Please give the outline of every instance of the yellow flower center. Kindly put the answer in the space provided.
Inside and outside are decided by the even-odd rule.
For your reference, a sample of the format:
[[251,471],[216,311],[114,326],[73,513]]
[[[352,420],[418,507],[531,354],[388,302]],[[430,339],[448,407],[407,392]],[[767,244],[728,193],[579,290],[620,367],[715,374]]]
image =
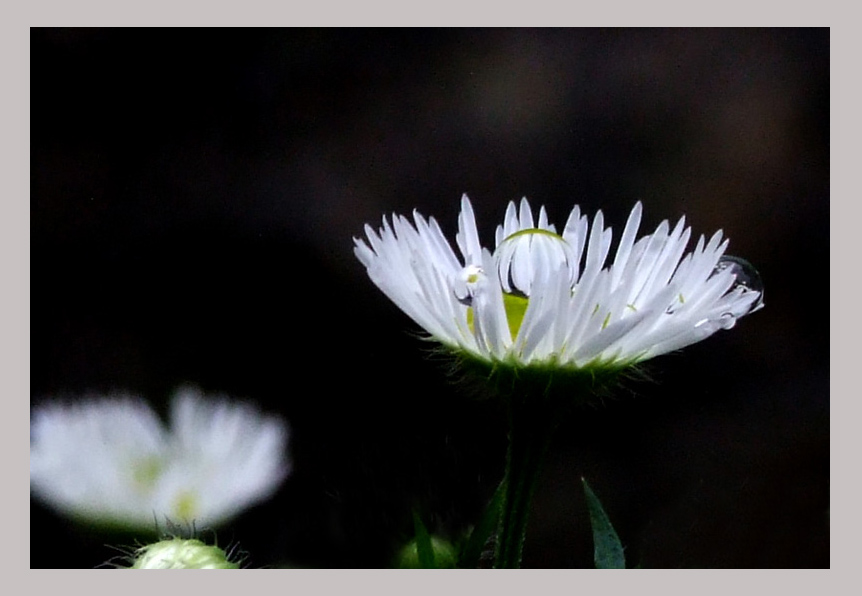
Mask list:
[[[524,317],[530,299],[518,295],[503,293],[503,303],[512,340],[516,338]],[[467,308],[467,320],[468,326],[471,332],[475,333],[473,307]]]
[[194,519],[198,509],[197,504],[197,499],[194,494],[188,491],[181,492],[175,497],[173,505],[173,510],[178,518],[186,520]]

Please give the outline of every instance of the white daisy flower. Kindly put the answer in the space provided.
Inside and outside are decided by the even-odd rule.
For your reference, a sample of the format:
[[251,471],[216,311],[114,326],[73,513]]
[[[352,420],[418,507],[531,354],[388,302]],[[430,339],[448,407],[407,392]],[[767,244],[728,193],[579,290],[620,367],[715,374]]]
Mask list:
[[631,211],[612,260],[608,261],[613,236],[599,210],[591,225],[576,206],[560,232],[549,220],[543,206],[535,217],[526,198],[508,205],[502,224],[497,227],[494,252],[480,245],[473,209],[467,195],[463,195],[455,240],[460,254],[456,254],[435,220],[414,212],[412,221],[394,214],[390,223],[385,216],[379,231],[365,225],[367,240],[354,238],[356,256],[366,266],[370,279],[399,307],[436,340],[462,356],[490,365],[574,372],[620,369],[705,339],[718,330],[732,327],[737,319],[763,306],[759,275],[743,260],[723,255],[728,244],[719,230],[707,241],[702,235],[691,252],[685,252],[691,233],[683,217],[673,228],[664,220],[653,233],[636,239],[643,207],[638,202]]
[[94,399],[68,404],[50,403],[39,406],[31,413],[30,479],[31,493],[56,510],[91,523],[155,531],[157,524],[167,521],[209,527],[223,523],[246,508],[269,497],[291,470],[286,451],[288,428],[279,418],[263,415],[249,405],[204,396],[192,388],[178,390],[171,401],[169,427],[165,427],[145,401],[129,397]]

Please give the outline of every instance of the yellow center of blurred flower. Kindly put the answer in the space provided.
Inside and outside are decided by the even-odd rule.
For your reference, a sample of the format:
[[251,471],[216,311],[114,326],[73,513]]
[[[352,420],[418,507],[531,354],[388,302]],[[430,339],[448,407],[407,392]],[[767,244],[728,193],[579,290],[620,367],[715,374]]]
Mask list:
[[194,518],[198,510],[197,503],[197,499],[195,495],[187,491],[183,491],[174,498],[173,510],[178,518],[182,519],[189,520]]

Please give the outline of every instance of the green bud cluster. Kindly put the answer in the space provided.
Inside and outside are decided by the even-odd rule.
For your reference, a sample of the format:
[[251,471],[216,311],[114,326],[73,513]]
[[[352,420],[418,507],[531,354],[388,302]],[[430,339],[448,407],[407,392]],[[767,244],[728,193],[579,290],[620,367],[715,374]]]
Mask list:
[[239,569],[239,564],[230,561],[225,551],[218,547],[207,545],[198,539],[186,539],[175,537],[141,547],[134,554],[135,560],[130,569]]

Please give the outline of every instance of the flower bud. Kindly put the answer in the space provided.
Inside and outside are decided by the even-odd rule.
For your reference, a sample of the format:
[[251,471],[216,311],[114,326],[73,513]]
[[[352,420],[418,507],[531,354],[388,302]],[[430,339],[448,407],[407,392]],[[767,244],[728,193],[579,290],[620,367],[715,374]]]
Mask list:
[[[449,541],[435,536],[430,536],[431,547],[434,557],[434,568],[454,568],[457,566],[458,556],[456,549]],[[417,540],[413,539],[402,548],[397,557],[396,562],[397,567],[403,569],[414,569],[423,568],[420,563],[417,544]]]
[[142,547],[135,552],[135,559],[131,569],[238,569],[240,564],[229,561],[225,551],[216,546],[209,546],[196,539],[171,538]]

